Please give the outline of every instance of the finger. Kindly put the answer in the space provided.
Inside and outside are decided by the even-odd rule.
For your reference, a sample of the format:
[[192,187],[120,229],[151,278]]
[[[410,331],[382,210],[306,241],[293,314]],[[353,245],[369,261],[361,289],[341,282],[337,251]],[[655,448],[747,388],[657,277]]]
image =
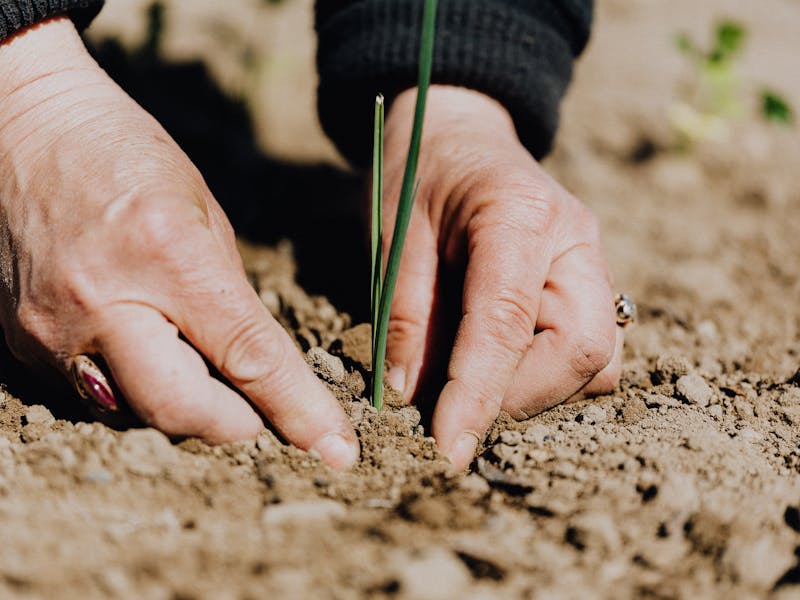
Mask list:
[[250,399],[287,440],[303,449],[314,449],[332,466],[342,468],[352,465],[359,456],[359,445],[351,424],[338,402],[308,367],[286,332],[271,316],[247,281],[243,272],[234,269],[223,259],[214,259],[212,254],[204,268],[204,277],[191,282],[175,315],[168,315],[198,350],[202,352],[227,379]]
[[580,246],[565,254],[553,263],[547,287],[543,293],[536,335],[530,348],[521,361],[504,399],[503,407],[516,418],[526,418],[562,402],[571,397],[607,368],[614,355],[616,340],[616,326],[613,296],[602,255],[591,246]]
[[168,434],[197,436],[214,443],[219,443],[255,437],[263,428],[262,420],[244,399],[211,376],[199,354],[179,338],[177,328],[155,310],[141,305],[128,305],[111,313],[108,324],[97,340],[97,348],[106,361],[117,385],[132,409],[147,423]]
[[539,294],[544,285],[551,254],[550,242],[538,232],[548,230],[541,221],[542,215],[533,202],[504,207],[502,216],[496,220],[490,211],[476,215],[468,228],[469,260],[465,276],[462,315],[448,369],[448,380],[437,403],[433,418],[433,432],[442,449],[456,468],[463,468],[471,462],[479,439],[497,416],[506,390],[511,382],[518,363],[532,341],[539,303]]
[[621,327],[617,327],[614,355],[610,363],[579,391],[567,400],[570,402],[582,400],[608,394],[614,391],[619,383],[622,370],[622,355],[624,344],[624,331]]
[[434,334],[431,329],[437,282],[438,259],[435,235],[421,218],[416,219],[414,214],[407,235],[399,270],[396,289],[391,308],[387,340],[387,362],[390,366],[388,377],[389,385],[401,392],[405,401],[410,401],[416,391],[425,358],[429,353]]

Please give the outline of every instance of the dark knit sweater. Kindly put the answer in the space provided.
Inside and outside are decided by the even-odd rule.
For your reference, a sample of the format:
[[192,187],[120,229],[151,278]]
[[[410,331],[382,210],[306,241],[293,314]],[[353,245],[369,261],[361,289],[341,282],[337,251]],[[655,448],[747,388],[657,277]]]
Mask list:
[[[549,151],[557,125],[559,104],[571,77],[572,63],[587,43],[592,15],[592,0],[439,0],[433,83],[459,85],[481,91],[501,102],[511,113],[521,140],[538,159]],[[381,92],[390,104],[395,96],[416,84],[423,0],[316,0],[316,28],[319,36],[318,55],[319,82],[318,105],[322,126],[343,153],[354,165],[367,166],[371,152],[374,96]],[[67,13],[81,29],[102,9],[105,0],[0,0],[0,41],[27,26],[51,16]]]
[[104,0],[0,0],[0,42],[24,28],[47,18],[59,15],[68,14],[79,29],[85,28],[99,12],[104,4]]
[[[571,77],[573,60],[583,49],[588,39],[592,15],[592,0],[439,0],[437,30],[432,79],[434,83],[458,85],[481,91],[501,102],[512,115],[521,141],[538,159],[549,151],[557,125],[559,104]],[[390,101],[401,92],[416,85],[423,0],[316,0],[316,25],[319,41],[317,62],[320,76],[318,100],[322,126],[344,155],[356,165],[365,166],[371,154],[374,96],[380,92]]]

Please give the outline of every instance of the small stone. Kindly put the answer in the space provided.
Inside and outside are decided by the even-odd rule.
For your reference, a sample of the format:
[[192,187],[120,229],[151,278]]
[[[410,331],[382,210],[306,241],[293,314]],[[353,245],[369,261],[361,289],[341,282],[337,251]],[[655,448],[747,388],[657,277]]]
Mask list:
[[588,548],[599,550],[606,554],[616,555],[622,547],[622,540],[615,522],[609,514],[597,512],[588,512],[579,515],[570,520],[570,524],[566,536],[569,543],[581,550]]
[[314,347],[309,349],[306,355],[306,359],[309,365],[325,380],[335,384],[340,384],[345,380],[346,372],[344,365],[341,359],[330,354],[320,347]]
[[343,332],[338,340],[333,344],[331,349],[337,354],[345,356],[356,362],[361,364],[364,368],[371,369],[371,328],[370,324],[361,324]]
[[718,403],[709,407],[708,412],[711,416],[717,420],[722,420],[723,416],[723,409]]
[[400,587],[404,597],[420,600],[446,600],[459,597],[467,590],[472,581],[472,577],[466,566],[448,549],[441,547],[433,547],[425,550],[418,556],[391,561],[398,566]]
[[620,414],[623,424],[628,425],[633,425],[642,420],[647,413],[647,405],[640,398],[635,397],[625,401],[620,410]]
[[549,428],[541,424],[534,424],[527,428],[522,437],[524,442],[539,445],[543,445],[546,437],[551,435]]
[[330,303],[325,300],[321,300],[320,304],[317,308],[317,317],[322,320],[326,322],[331,322],[337,315],[337,311]]
[[281,312],[281,303],[279,294],[275,290],[269,289],[264,289],[258,294],[262,302],[273,316],[278,316]]
[[676,383],[676,390],[685,400],[691,404],[702,407],[707,407],[709,404],[713,395],[713,391],[711,388],[700,375],[693,373],[694,374],[685,375],[679,378]]
[[761,441],[763,438],[762,434],[758,433],[758,432],[751,428],[743,428],[738,433],[738,437],[739,437],[746,442],[751,443],[755,443]]
[[681,406],[681,403],[677,400],[663,394],[652,393],[644,396],[644,403],[649,408],[656,408],[667,407],[676,408]]
[[267,506],[262,513],[262,524],[270,526],[278,526],[289,523],[307,524],[311,522],[327,521],[345,516],[346,511],[343,505],[332,500],[314,500],[310,501],[301,501],[278,504]]
[[715,323],[709,320],[705,320],[698,324],[696,329],[698,337],[707,344],[718,340],[719,336],[719,332]]
[[519,444],[522,440],[522,434],[517,431],[507,430],[500,433],[500,441],[504,444],[511,446],[515,446]]
[[99,467],[86,470],[83,474],[82,478],[86,483],[107,484],[113,482],[114,478],[111,472],[104,468]]
[[402,417],[406,425],[409,429],[413,429],[420,424],[421,420],[421,415],[418,409],[414,406],[408,406],[400,409],[399,413]]
[[655,383],[670,383],[683,376],[689,374],[692,370],[692,364],[687,358],[675,355],[663,355],[658,358],[656,362],[656,369],[654,375]]
[[161,474],[165,468],[175,463],[178,459],[178,451],[164,434],[154,429],[132,429],[123,434],[117,451],[118,460],[132,473],[145,476],[155,476]]
[[459,487],[463,490],[471,495],[478,496],[482,496],[488,494],[491,489],[489,483],[484,478],[477,474],[473,473],[462,478],[459,482]]
[[601,424],[607,422],[609,418],[606,410],[602,407],[595,404],[591,404],[583,409],[578,416],[581,423],[588,425],[592,425]]
[[515,449],[511,446],[501,443],[493,446],[491,450],[493,455],[502,461],[508,461],[514,455]]
[[274,434],[270,430],[266,430],[261,432],[256,439],[256,447],[258,450],[263,452],[274,448],[280,444]]
[[759,539],[754,539],[736,536],[728,544],[722,560],[723,564],[736,574],[743,584],[759,589],[768,590],[772,588],[777,580],[791,567],[795,561],[794,553],[786,540],[781,540],[765,535]]
[[28,424],[36,424],[49,425],[55,422],[55,419],[51,412],[45,406],[39,405],[35,405],[28,407],[25,413],[25,419]]
[[736,398],[733,403],[735,412],[739,418],[744,420],[751,419],[755,416],[754,408],[753,404],[741,398]]

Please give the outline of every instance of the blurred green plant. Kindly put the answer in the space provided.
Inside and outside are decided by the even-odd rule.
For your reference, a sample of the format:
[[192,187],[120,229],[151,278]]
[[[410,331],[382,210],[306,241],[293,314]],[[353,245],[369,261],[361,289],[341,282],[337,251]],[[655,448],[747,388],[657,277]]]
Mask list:
[[761,91],[761,110],[762,114],[768,121],[783,125],[790,125],[794,123],[794,114],[792,108],[785,99],[776,92],[766,89]]
[[[670,120],[680,139],[678,144],[682,147],[688,147],[705,140],[713,139],[722,140],[729,131],[730,123],[744,115],[744,98],[741,90],[742,84],[738,64],[749,34],[743,25],[726,19],[715,26],[711,48],[706,50],[697,45],[687,33],[680,33],[675,38],[675,45],[679,52],[687,58],[693,66],[694,80],[686,99],[674,103],[670,110]],[[764,90],[761,95],[761,115],[768,121],[781,124],[791,124],[793,114],[789,103],[776,92]]]

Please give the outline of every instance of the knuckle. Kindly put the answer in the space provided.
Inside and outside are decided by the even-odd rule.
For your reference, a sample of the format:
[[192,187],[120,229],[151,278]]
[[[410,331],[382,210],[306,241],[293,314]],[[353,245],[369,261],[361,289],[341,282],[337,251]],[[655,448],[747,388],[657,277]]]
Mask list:
[[606,368],[613,358],[614,350],[614,338],[609,339],[605,337],[588,335],[579,336],[573,343],[568,366],[580,380],[590,380]]
[[394,344],[401,344],[417,341],[424,333],[426,325],[424,319],[419,315],[411,312],[398,310],[391,314],[388,326],[388,337]]
[[137,253],[152,260],[171,260],[182,256],[182,251],[191,238],[195,229],[191,227],[192,221],[177,215],[174,202],[167,198],[138,198],[132,202],[128,210],[128,219],[137,225],[126,229],[130,232],[130,239],[126,240]]
[[289,377],[288,351],[284,342],[279,336],[279,332],[260,319],[248,316],[240,320],[223,348],[219,365],[224,375],[239,385],[250,385],[269,381],[272,387],[282,385],[283,380]]
[[510,288],[495,295],[484,312],[483,316],[488,335],[493,339],[518,352],[528,347],[532,341],[535,327],[535,317],[531,309],[533,302],[523,290]]

